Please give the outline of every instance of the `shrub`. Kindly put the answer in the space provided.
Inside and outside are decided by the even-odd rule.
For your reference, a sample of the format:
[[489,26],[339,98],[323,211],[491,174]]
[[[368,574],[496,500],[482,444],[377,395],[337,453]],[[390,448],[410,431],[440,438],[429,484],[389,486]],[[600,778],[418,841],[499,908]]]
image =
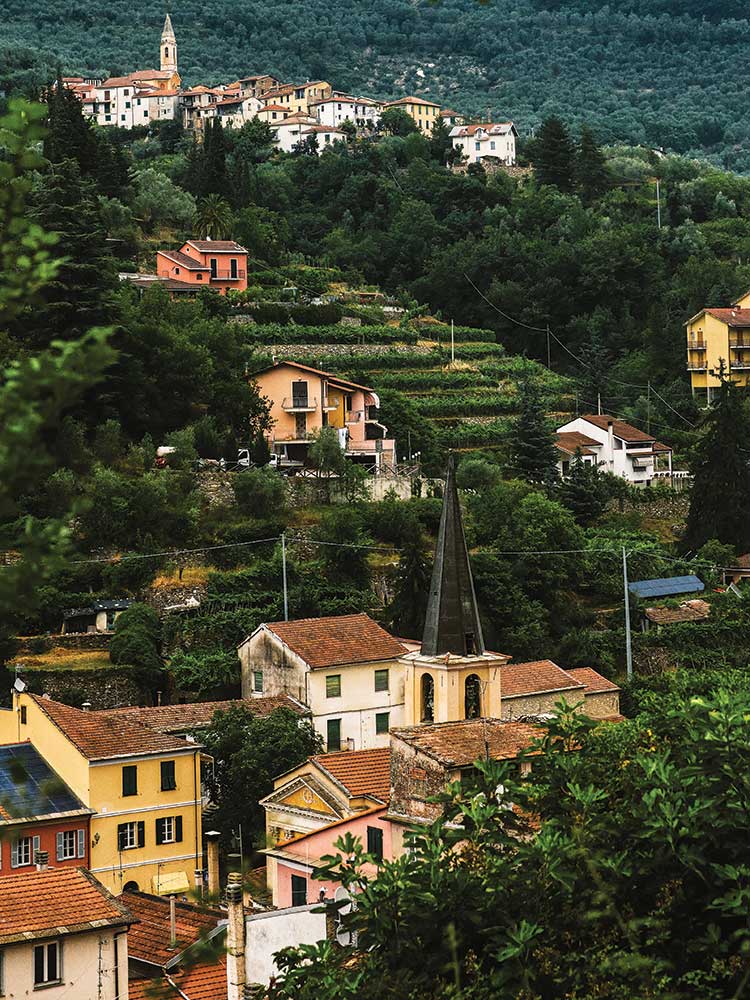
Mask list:
[[243,513],[253,517],[264,518],[279,514],[286,506],[286,482],[283,477],[270,468],[260,468],[237,473],[233,480],[233,484],[237,505]]
[[178,651],[168,664],[177,688],[196,692],[201,697],[225,698],[238,695],[240,682],[240,664],[235,650],[218,649],[190,652]]

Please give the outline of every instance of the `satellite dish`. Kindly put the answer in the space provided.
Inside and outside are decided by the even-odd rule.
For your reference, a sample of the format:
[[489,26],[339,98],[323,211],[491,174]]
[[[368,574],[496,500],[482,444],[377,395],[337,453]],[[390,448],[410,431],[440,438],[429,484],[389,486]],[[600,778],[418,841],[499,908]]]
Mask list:
[[27,685],[20,677],[16,677],[13,685],[13,689],[18,693],[22,693],[27,689]]
[[341,926],[341,918],[351,913],[354,907],[354,904],[349,893],[345,888],[340,886],[335,890],[334,897],[334,902],[338,904],[336,915],[336,941],[342,947],[347,947],[356,943],[355,936],[352,931]]

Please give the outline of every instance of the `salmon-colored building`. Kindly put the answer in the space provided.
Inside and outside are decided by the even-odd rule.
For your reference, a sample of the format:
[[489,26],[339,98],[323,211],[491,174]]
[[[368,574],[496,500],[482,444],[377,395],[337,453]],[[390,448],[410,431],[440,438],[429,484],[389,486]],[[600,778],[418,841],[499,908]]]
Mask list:
[[291,361],[281,361],[255,373],[253,377],[261,393],[271,401],[272,428],[268,435],[269,447],[281,465],[302,466],[306,464],[310,444],[322,427],[332,427],[337,430],[341,445],[347,457],[358,463],[373,466],[376,472],[395,466],[395,441],[387,436],[388,429],[378,419],[379,398],[372,388],[354,383],[329,373]]
[[199,287],[209,287],[224,294],[230,289],[244,291],[247,287],[247,250],[234,241],[224,240],[196,240],[190,239],[177,251],[158,250],[156,258],[157,274],[160,279],[169,281],[170,290],[177,291],[176,283],[186,286],[181,291],[192,292]]

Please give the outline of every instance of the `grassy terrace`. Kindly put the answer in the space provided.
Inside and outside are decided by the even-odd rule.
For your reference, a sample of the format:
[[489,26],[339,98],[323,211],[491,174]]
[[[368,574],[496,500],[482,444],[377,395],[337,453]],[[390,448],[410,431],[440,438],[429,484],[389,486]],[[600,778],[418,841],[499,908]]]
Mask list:
[[[62,670],[85,671],[104,669],[114,669],[107,650],[95,650],[89,651],[56,647],[47,652],[39,654],[25,654],[17,659],[28,671],[41,670]],[[16,661],[12,661],[9,666],[12,671]]]

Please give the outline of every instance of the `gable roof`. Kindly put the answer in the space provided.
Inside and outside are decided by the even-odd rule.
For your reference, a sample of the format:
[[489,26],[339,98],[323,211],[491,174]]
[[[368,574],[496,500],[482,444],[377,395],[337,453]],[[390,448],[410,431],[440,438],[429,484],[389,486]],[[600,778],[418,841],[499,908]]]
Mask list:
[[703,311],[703,312],[719,320],[732,328],[746,328],[750,327],[750,308],[710,308]]
[[37,695],[28,695],[87,760],[116,759],[129,756],[170,753],[188,750],[194,751],[196,745],[178,737],[162,734],[150,728],[119,717],[84,711]]
[[252,377],[283,366],[291,367],[295,369],[324,377],[328,382],[344,388],[358,389],[374,395],[374,390],[370,387],[351,382],[325,371],[321,370],[293,361],[281,360],[256,371],[252,373]]
[[347,751],[317,755],[311,758],[316,765],[325,771],[347,790],[350,797],[371,796],[387,802],[390,792],[390,768],[391,754],[390,747],[363,750]]
[[[273,855],[285,851],[289,846],[300,842],[318,834],[329,831],[342,825],[367,816],[384,813],[387,807],[386,805],[377,805],[335,821],[317,829],[302,833],[283,841],[275,847],[260,851],[260,853]],[[315,859],[305,859],[307,863],[315,867]],[[293,856],[293,852],[288,852]]]
[[140,892],[124,891],[118,899],[138,921],[128,933],[128,957],[162,967],[175,958],[179,952],[216,929],[226,921],[226,915],[221,910],[200,908],[192,904],[176,900],[175,905],[177,949],[170,947],[170,900],[166,897]]
[[216,963],[197,963],[184,969],[176,969],[154,980],[143,979],[130,981],[128,985],[129,1000],[152,1000],[156,997],[166,1000],[226,1000],[228,991],[227,984],[226,955],[221,955]]
[[583,455],[595,455],[591,448],[602,448],[602,443],[578,431],[565,431],[556,433],[556,445],[559,450],[567,454],[574,455],[579,449]]
[[520,663],[503,663],[500,668],[501,699],[508,699],[550,692],[559,692],[583,689],[583,683],[577,680],[550,659]]
[[2,878],[0,896],[0,945],[25,940],[131,924],[134,919],[126,907],[92,876],[82,868],[59,868],[8,874]]
[[167,258],[173,262],[182,266],[187,270],[206,271],[210,270],[209,266],[204,264],[181,251],[176,251],[158,250],[156,254]]
[[575,668],[568,668],[566,672],[577,681],[585,686],[585,692],[589,693],[609,691],[620,691],[619,686],[593,669],[588,667],[579,667]]
[[427,105],[439,108],[441,106],[426,98],[422,97],[407,96],[391,102],[387,102],[386,107],[396,107],[402,105],[418,103],[417,104]]
[[653,436],[642,431],[625,422],[607,414],[586,414],[580,418],[607,432],[609,423],[612,422],[614,435],[627,442],[637,442],[652,443],[656,440]]
[[225,711],[236,705],[245,706],[257,716],[267,716],[279,708],[287,708],[300,716],[308,713],[308,709],[295,699],[287,695],[276,695],[245,699],[239,699],[147,707],[137,707],[131,706],[102,710],[92,714],[115,717],[146,726],[163,734],[173,734],[206,727],[210,725],[216,712]]
[[681,623],[693,621],[704,620],[710,616],[711,607],[709,603],[701,599],[693,599],[681,603],[678,608],[654,607],[645,609],[644,615],[650,621],[658,625]]
[[406,651],[401,644],[365,613],[360,614],[267,623],[261,626],[274,634],[291,650],[314,670],[338,665],[373,662],[400,658]]
[[223,252],[248,253],[246,249],[234,241],[228,240],[202,240],[190,239],[186,242],[201,252],[207,252],[211,251],[218,252]]
[[476,719],[418,726],[393,730],[393,736],[431,757],[448,768],[467,767],[485,756],[488,751],[492,760],[513,760],[543,733],[543,729],[539,725],[521,722],[508,722],[495,719]]
[[86,815],[95,811],[87,808],[49,765],[32,744],[27,742],[0,746],[0,824],[15,823],[25,820],[46,818],[64,815]]
[[[517,132],[512,122],[503,122],[501,123],[484,123],[456,126],[450,133],[451,137],[468,136],[473,136],[480,130],[486,133],[488,137],[494,135],[504,135],[510,132]],[[450,112],[450,114],[455,114],[455,112]]]

